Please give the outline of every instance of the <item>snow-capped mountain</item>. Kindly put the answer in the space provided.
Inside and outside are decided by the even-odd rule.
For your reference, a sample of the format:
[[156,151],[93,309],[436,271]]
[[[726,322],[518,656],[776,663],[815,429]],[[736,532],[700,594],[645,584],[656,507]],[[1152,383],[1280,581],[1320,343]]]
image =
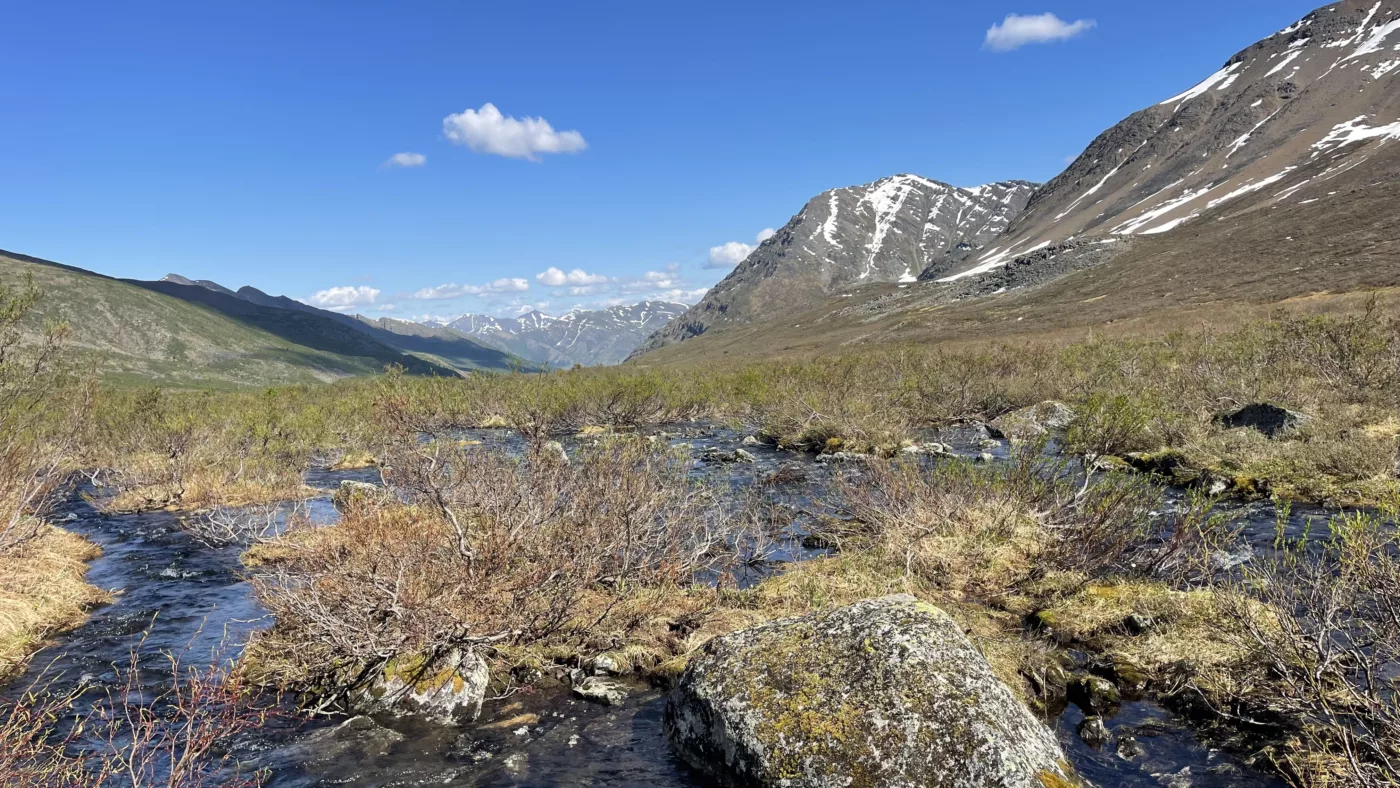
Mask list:
[[[1247,225],[1257,234],[1261,220],[1283,244],[1300,232],[1341,235],[1394,211],[1387,186],[1400,167],[1400,0],[1345,0],[1324,7],[1230,58],[1221,69],[1185,91],[1138,112],[1099,136],[1063,173],[1037,189],[1021,182],[963,191],[906,175],[821,195],[698,304],[641,346],[635,355],[727,326],[760,321],[823,302],[821,297],[846,286],[917,278],[953,285],[919,295],[929,305],[1043,283],[1083,269],[1108,264],[1134,244],[1109,242],[1146,236],[1186,248],[1207,236],[1217,239],[1191,253],[1219,257],[1218,265],[1249,265],[1244,259],[1229,259],[1219,235]],[[1340,195],[1347,196],[1351,221],[1327,209]],[[1003,206],[972,206],[968,199],[999,196]],[[893,306],[865,306],[869,316]]]
[[538,363],[559,367],[619,364],[644,340],[687,309],[686,304],[646,301],[637,304],[590,311],[573,311],[557,317],[533,310],[515,318],[501,318],[468,313],[446,325],[480,342]]
[[697,304],[638,349],[638,353],[703,333],[715,327],[746,322],[759,316],[772,316],[810,306],[832,292],[863,284],[915,281],[923,271],[945,271],[1005,231],[1024,208],[1037,185],[1021,180],[964,189],[913,175],[897,175],[868,184],[832,190],[817,196],[771,238],[767,240]]
[[1066,171],[1039,189],[1005,235],[952,271],[931,278],[967,277],[996,269],[1020,256],[1078,235],[1158,235],[1202,221],[1224,221],[1244,212],[1329,198],[1341,178],[1398,147],[1389,143],[1400,138],[1400,56],[1400,1],[1346,0],[1325,7],[1231,57],[1222,68],[1188,90],[1138,112],[1102,134]]

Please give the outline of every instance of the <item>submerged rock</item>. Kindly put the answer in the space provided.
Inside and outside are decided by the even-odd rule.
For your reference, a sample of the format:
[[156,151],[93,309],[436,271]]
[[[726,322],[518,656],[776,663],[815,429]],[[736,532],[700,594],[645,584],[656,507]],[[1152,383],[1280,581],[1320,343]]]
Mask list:
[[802,787],[863,785],[1039,788],[1074,784],[1055,736],[1006,688],[950,616],[909,596],[895,596],[767,624],[714,639],[691,662],[666,702],[665,731],[683,760],[729,785]]
[[717,447],[712,447],[705,450],[700,456],[701,461],[712,464],[734,464],[738,463],[749,464],[756,462],[756,458],[750,453],[743,449],[737,449],[733,451],[726,451]]
[[420,660],[397,660],[390,663],[372,685],[365,700],[370,710],[414,713],[453,721],[474,720],[479,716],[490,679],[489,668],[481,656],[454,650],[441,664],[424,665]]
[[1088,717],[1079,724],[1076,732],[1084,743],[1096,749],[1101,748],[1110,742],[1111,735],[1102,718],[1098,717]]
[[1048,433],[1067,430],[1076,415],[1068,406],[1056,401],[1046,401],[1033,406],[1010,412],[995,419],[987,425],[987,430],[992,437],[1019,442],[1034,440]]
[[350,480],[343,480],[332,497],[332,503],[336,510],[343,514],[349,510],[363,505],[378,498],[380,494],[380,488],[373,484]]
[[1237,411],[1219,417],[1218,422],[1227,429],[1248,428],[1259,432],[1272,439],[1293,431],[1312,420],[1311,416],[1266,403],[1255,403],[1246,406]]
[[595,676],[586,676],[573,685],[572,692],[580,697],[591,701],[613,706],[622,704],[628,696],[628,692],[625,686],[616,681]]

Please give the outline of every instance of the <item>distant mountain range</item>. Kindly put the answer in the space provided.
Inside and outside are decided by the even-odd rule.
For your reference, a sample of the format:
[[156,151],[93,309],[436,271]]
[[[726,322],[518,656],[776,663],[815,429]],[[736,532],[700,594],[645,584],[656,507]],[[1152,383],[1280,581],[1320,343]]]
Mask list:
[[467,314],[446,324],[428,324],[461,332],[483,344],[537,363],[557,367],[608,365],[620,363],[650,335],[687,310],[685,304],[645,301],[636,304],[591,311],[573,311],[557,318],[538,311],[530,311],[517,318],[499,318],[485,315]]
[[1270,303],[1297,296],[1400,284],[1395,254],[1400,228],[1395,219],[1400,143],[1400,0],[1345,0],[1321,9],[1235,55],[1200,84],[1132,115],[1102,134],[1062,173],[1041,187],[1019,181],[966,190],[907,174],[819,195],[695,306],[644,342],[633,355],[651,362],[725,354],[762,354],[856,342],[957,336],[1043,330],[1047,319],[1061,327],[1197,308],[1212,301]]

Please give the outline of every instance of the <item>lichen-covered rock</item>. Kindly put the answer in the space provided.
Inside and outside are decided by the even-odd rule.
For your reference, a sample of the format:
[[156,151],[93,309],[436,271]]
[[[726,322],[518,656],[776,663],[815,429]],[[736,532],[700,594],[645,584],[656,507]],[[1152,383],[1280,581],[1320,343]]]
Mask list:
[[376,499],[380,494],[380,488],[369,483],[343,479],[332,497],[332,503],[336,510],[343,513]]
[[1048,401],[1002,415],[987,425],[988,432],[994,437],[1017,442],[1034,440],[1047,433],[1066,430],[1073,421],[1075,414],[1068,406],[1056,401]]
[[490,679],[489,668],[481,657],[473,653],[454,651],[443,660],[429,665],[415,658],[391,661],[373,683],[360,704],[368,711],[408,712],[451,721],[475,720],[479,716]]
[[669,697],[665,715],[666,732],[682,759],[727,785],[803,787],[868,786],[991,788],[1040,788],[1075,784],[1055,736],[1012,695],[950,616],[909,596],[896,596],[767,624],[714,639],[690,663]]
[[593,676],[586,676],[572,686],[572,691],[581,698],[606,705],[620,705],[625,701],[629,694],[625,686],[614,680]]

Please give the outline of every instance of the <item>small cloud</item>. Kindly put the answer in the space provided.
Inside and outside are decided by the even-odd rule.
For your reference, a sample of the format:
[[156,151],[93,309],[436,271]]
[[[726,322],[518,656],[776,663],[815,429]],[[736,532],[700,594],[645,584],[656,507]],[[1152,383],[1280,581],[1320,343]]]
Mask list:
[[536,274],[536,280],[548,287],[560,287],[568,285],[579,286],[597,285],[607,283],[610,279],[604,275],[589,274],[581,269],[574,269],[567,273],[556,267],[549,267],[546,271]]
[[1030,44],[1063,41],[1077,36],[1095,27],[1095,20],[1083,19],[1071,23],[1062,20],[1052,12],[1038,15],[1026,15],[1010,14],[1000,24],[995,24],[987,31],[984,47],[996,52],[1008,52]]
[[754,251],[755,247],[738,241],[732,241],[719,246],[711,247],[709,251],[709,259],[706,267],[714,269],[719,268],[733,268],[745,259]]
[[338,312],[351,310],[356,307],[374,304],[382,291],[366,286],[341,286],[318,291],[306,300],[310,305],[329,310]]
[[502,278],[483,285],[460,285],[452,283],[421,289],[412,294],[413,300],[448,300],[468,296],[490,296],[527,291],[530,286],[528,281],[522,278]]
[[541,154],[577,153],[585,149],[588,145],[579,131],[556,131],[549,122],[540,117],[520,119],[503,115],[492,103],[486,103],[478,110],[468,109],[460,113],[449,115],[443,122],[444,134],[450,142],[466,146],[474,152],[539,161]]
[[732,241],[722,245],[710,248],[708,262],[705,267],[711,269],[732,269],[754,252],[759,244],[760,245],[777,234],[773,228],[765,228],[757,234],[753,245],[736,241]]
[[386,168],[417,168],[426,165],[426,156],[420,153],[404,152],[394,154],[381,165]]

